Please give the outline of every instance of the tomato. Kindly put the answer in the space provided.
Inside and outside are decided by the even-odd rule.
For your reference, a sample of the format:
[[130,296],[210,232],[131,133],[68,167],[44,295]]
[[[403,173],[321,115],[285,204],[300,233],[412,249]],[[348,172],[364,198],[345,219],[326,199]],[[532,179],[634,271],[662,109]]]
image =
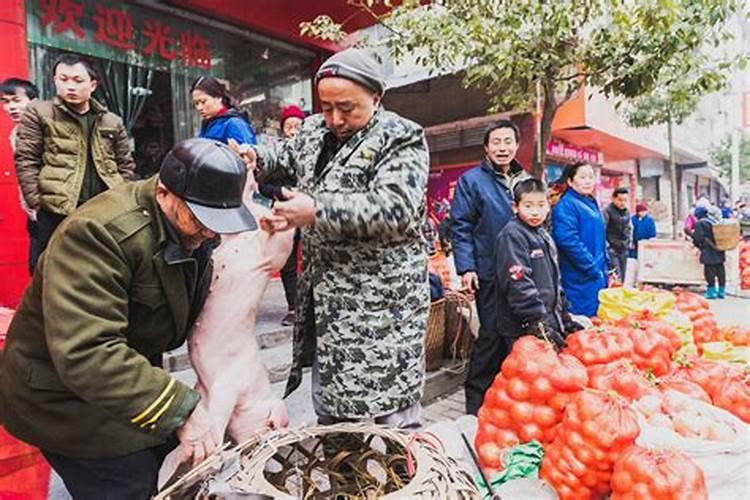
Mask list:
[[497,431],[496,443],[502,447],[507,447],[514,446],[520,443],[519,438],[515,432],[505,429],[501,429]]
[[583,364],[578,359],[573,356],[562,353],[559,357],[559,365],[550,373],[550,380],[553,386],[560,391],[569,392],[575,392],[584,388],[589,380]]
[[547,403],[550,407],[558,411],[562,412],[570,401],[571,397],[568,393],[558,393],[551,397]]
[[500,388],[494,392],[494,399],[490,399],[489,401],[492,405],[502,409],[508,409],[515,404],[515,400],[512,399],[504,389]]
[[525,424],[521,426],[519,433],[519,437],[522,442],[528,442],[532,440],[542,441],[544,434],[542,428],[534,422],[530,422]]
[[507,379],[511,379],[519,374],[519,361],[516,357],[508,356],[502,364],[501,369],[502,376]]
[[534,407],[531,403],[523,402],[517,402],[511,407],[510,412],[511,416],[515,421],[520,422],[529,422],[532,420]]
[[495,442],[488,442],[481,445],[478,449],[478,454],[482,465],[486,467],[499,468],[502,466],[502,450]]
[[542,405],[543,406],[537,406],[534,408],[533,419],[534,422],[541,427],[546,428],[550,427],[556,424],[559,420],[557,412],[553,409],[551,407]]
[[508,381],[508,395],[513,399],[517,401],[526,401],[530,399],[530,390],[529,385],[525,383],[522,379],[518,378],[513,378]]
[[611,500],[621,500],[625,498],[646,498],[655,500],[679,498],[702,499],[708,499],[707,489],[702,470],[686,455],[678,451],[668,450],[653,450],[642,448],[638,446],[632,446],[623,453],[615,464],[611,482],[612,492]]
[[488,423],[492,422],[491,423],[498,428],[503,429],[510,429],[512,426],[512,421],[510,413],[508,411],[501,408],[495,408],[493,409],[489,409],[487,419]]
[[539,376],[531,382],[530,393],[531,399],[538,402],[546,401],[555,395],[555,390],[548,378],[544,376]]

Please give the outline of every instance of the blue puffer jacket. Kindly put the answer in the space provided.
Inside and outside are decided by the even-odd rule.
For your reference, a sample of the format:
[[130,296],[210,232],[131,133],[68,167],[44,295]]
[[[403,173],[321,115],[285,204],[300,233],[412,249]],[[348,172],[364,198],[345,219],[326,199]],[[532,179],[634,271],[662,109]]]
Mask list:
[[[459,275],[472,271],[477,273],[481,280],[494,280],[495,261],[494,256],[495,241],[498,234],[513,217],[511,191],[505,180],[497,175],[486,159],[484,162],[462,175],[459,179],[451,208],[451,240],[456,270]],[[511,177],[526,175],[520,164],[514,160],[510,172]]]
[[198,137],[217,140],[226,144],[230,138],[234,139],[241,144],[249,144],[253,145],[257,144],[256,135],[245,114],[240,111],[234,109],[230,109],[225,113],[214,117],[202,123],[201,130]]
[[599,291],[607,286],[608,259],[606,249],[606,235],[603,217],[594,198],[582,195],[571,189],[567,189],[552,211],[552,233],[559,252],[559,264],[561,275],[561,283],[569,301],[571,313],[592,316],[596,315],[599,303],[598,298]]

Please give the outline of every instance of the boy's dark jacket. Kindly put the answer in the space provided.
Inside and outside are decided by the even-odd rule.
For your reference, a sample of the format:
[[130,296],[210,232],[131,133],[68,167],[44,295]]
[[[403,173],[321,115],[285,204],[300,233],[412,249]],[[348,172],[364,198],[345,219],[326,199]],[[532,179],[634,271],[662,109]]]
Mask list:
[[570,321],[567,311],[564,294],[561,289],[556,247],[550,235],[542,228],[532,228],[514,217],[498,235],[496,242],[496,266],[497,322],[499,334],[509,337],[517,337],[531,333],[538,334],[538,323],[543,322],[546,330],[554,332],[563,336]]

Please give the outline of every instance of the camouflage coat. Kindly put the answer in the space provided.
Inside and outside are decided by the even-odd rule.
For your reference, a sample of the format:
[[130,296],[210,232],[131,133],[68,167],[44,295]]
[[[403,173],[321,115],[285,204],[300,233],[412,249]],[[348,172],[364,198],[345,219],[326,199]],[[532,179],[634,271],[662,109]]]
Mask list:
[[[302,230],[303,271],[298,284],[297,321],[294,331],[294,361],[287,387],[287,395],[300,386],[302,366],[309,366],[314,351],[319,366],[322,407],[330,415],[342,418],[361,418],[382,416],[415,404],[421,399],[424,382],[424,360],[423,343],[429,308],[429,290],[425,244],[420,229],[424,218],[429,158],[422,127],[380,108],[365,128],[350,138],[316,177],[314,170],[328,129],[321,114],[308,117],[297,137],[278,148],[257,147],[259,176],[282,169],[297,178],[299,190],[313,196],[317,206],[316,223]],[[311,297],[314,304],[314,321],[309,317]]]

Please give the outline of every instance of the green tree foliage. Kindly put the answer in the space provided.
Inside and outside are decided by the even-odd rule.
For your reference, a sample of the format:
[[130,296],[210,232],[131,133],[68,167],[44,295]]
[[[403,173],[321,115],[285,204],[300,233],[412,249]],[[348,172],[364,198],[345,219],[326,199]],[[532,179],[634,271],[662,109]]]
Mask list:
[[[550,138],[552,121],[559,106],[583,86],[591,87],[619,100],[631,99],[652,93],[664,85],[673,90],[674,97],[692,102],[698,91],[709,91],[723,85],[731,63],[709,58],[710,48],[719,46],[730,37],[725,28],[728,21],[740,8],[740,2],[733,0],[436,0],[430,2],[407,0],[393,3],[389,0],[348,0],[388,28],[389,37],[377,42],[385,45],[397,60],[407,54],[415,54],[419,63],[438,74],[465,68],[465,84],[486,88],[497,109],[533,109],[539,87],[542,99],[541,136],[544,143]],[[346,36],[345,27],[322,15],[300,26],[302,34],[340,41]],[[541,171],[544,156],[534,159],[537,172]],[[673,88],[673,82],[680,82],[679,88]]]
[[[724,138],[712,147],[709,153],[709,156],[712,162],[720,171],[723,177],[730,178],[731,174],[731,158],[732,134],[727,134]],[[742,133],[739,153],[740,183],[750,182],[750,136]]]

